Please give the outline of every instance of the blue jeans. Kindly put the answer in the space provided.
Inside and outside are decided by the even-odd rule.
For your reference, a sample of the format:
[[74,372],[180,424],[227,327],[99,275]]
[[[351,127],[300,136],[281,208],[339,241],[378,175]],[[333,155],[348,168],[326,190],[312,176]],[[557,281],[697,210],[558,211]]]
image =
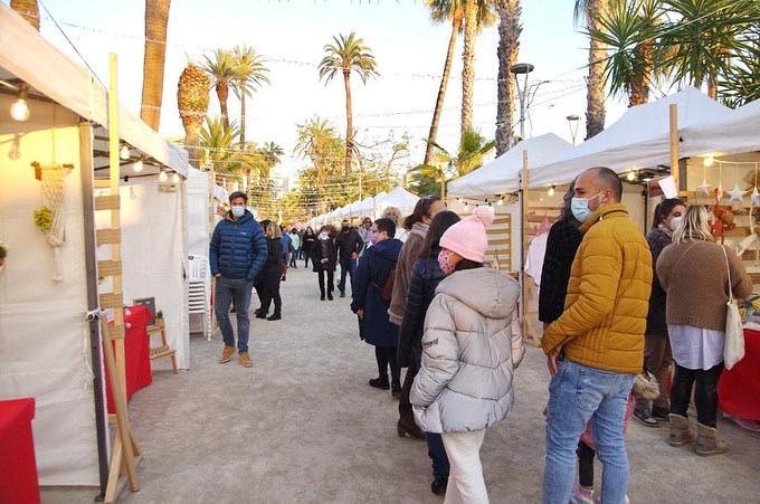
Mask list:
[[221,276],[216,278],[215,299],[215,312],[225,345],[235,347],[235,341],[234,334],[229,315],[230,304],[234,298],[237,321],[238,343],[237,347],[239,352],[248,352],[248,346],[250,322],[248,313],[250,306],[253,282],[245,279],[232,279]]
[[346,287],[346,276],[349,275],[350,277],[350,282],[352,282],[353,276],[355,272],[357,265],[356,260],[352,259],[345,259],[341,258],[340,261],[341,271],[341,275],[340,280],[338,284],[338,289],[341,293],[345,293]]
[[565,360],[560,362],[557,374],[552,377],[549,388],[550,393],[546,434],[546,452],[543,482],[543,503],[548,504],[568,504],[575,478],[576,451],[580,437],[589,422],[591,422],[598,457],[603,465],[601,500],[604,504],[624,504],[628,487],[629,477],[629,468],[623,431],[627,400],[634,381],[634,375],[603,371]]

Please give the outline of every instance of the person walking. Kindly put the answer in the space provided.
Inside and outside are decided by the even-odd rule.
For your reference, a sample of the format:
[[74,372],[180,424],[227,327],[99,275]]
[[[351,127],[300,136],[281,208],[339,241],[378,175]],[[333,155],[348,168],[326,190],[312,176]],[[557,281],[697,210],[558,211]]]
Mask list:
[[225,345],[217,362],[225,363],[230,361],[235,352],[235,337],[229,316],[230,306],[234,298],[236,308],[237,328],[237,346],[239,363],[245,367],[253,367],[248,350],[249,331],[250,323],[248,314],[254,281],[263,267],[267,256],[267,242],[260,226],[246,208],[247,197],[245,193],[238,191],[232,193],[229,198],[231,208],[216,226],[212,235],[209,248],[209,260],[211,273],[215,280],[215,294],[214,309],[223,339]]
[[[390,301],[390,285],[402,244],[399,240],[392,238],[395,233],[395,226],[391,219],[377,219],[372,229],[372,246],[361,258],[353,281],[351,310],[358,315],[360,328],[360,337],[367,343],[374,346],[379,377],[369,380],[369,386],[387,391],[390,387],[393,398],[398,398],[400,394],[400,370],[397,359],[398,327],[388,320],[388,309]],[[391,380],[388,379],[388,366],[391,370]]]
[[686,209],[683,223],[677,227],[673,237],[673,243],[661,252],[656,265],[658,279],[666,294],[666,320],[671,348],[676,365],[670,396],[670,420],[669,445],[680,446],[692,443],[694,439],[687,414],[695,382],[697,386],[694,393],[697,415],[697,434],[694,449],[698,455],[707,456],[726,452],[728,446],[717,434],[718,383],[723,367],[723,353],[729,292],[737,299],[744,299],[752,293],[752,281],[740,259],[731,248],[716,244],[710,230],[710,213],[702,206],[693,205]]
[[357,231],[351,228],[348,220],[343,220],[340,232],[336,238],[335,242],[341,269],[340,279],[338,283],[338,288],[341,298],[345,297],[346,285],[346,276],[350,277],[352,283],[355,272],[359,255],[363,247],[363,242]]
[[546,432],[546,452],[543,479],[543,502],[547,504],[567,504],[571,495],[575,473],[576,449],[589,420],[596,437],[596,447],[604,467],[600,500],[606,504],[623,504],[628,489],[629,471],[623,428],[626,405],[635,377],[643,368],[644,333],[652,278],[651,254],[644,238],[621,203],[622,185],[616,173],[604,167],[583,171],[576,180],[570,211],[581,224],[580,230],[584,235],[572,265],[564,311],[559,318],[547,326],[540,345],[548,357],[548,365],[551,376]]
[[514,279],[483,265],[488,244],[486,229],[493,221],[494,213],[491,207],[478,207],[474,213],[449,227],[440,238],[439,266],[446,278],[437,285],[436,294],[427,311],[421,344],[423,351],[420,369],[412,385],[411,398],[417,423],[425,432],[440,433],[451,465],[444,503],[488,504],[488,497],[480,457],[480,451],[487,427],[505,419],[514,402],[513,373],[522,360],[525,350],[521,335],[512,331],[512,323],[519,294],[519,285]]
[[304,267],[308,267],[308,263],[311,256],[314,245],[316,240],[316,236],[313,229],[309,225],[304,232],[301,244],[302,250],[302,255],[305,262]]
[[[263,290],[262,306],[256,312],[256,318],[265,319],[272,321],[281,319],[282,307],[282,302],[280,292],[280,284],[282,272],[282,265],[283,261],[280,229],[274,221],[266,220],[261,222],[266,232],[268,252],[265,266],[261,274],[261,280],[259,284]],[[274,311],[272,315],[267,317],[271,303],[274,302]]]
[[[313,271],[318,273],[318,279],[321,296],[320,300],[324,301],[326,293],[329,300],[333,300],[334,280],[334,272],[336,267],[337,259],[335,244],[335,229],[330,225],[326,225],[321,228],[319,233],[316,238],[312,250]],[[325,275],[327,280],[327,285],[325,285]]]
[[[411,391],[411,386],[420,366],[422,354],[422,338],[424,330],[424,323],[427,310],[435,295],[435,289],[445,277],[438,263],[438,256],[440,252],[440,238],[447,229],[460,220],[459,216],[451,211],[444,210],[436,214],[429,226],[420,257],[414,264],[408,290],[405,312],[399,331],[399,346],[398,351],[400,367],[409,367],[402,390],[402,403],[405,397],[410,404],[408,395]],[[434,478],[431,484],[431,491],[437,495],[445,494],[449,473],[449,463],[440,433],[424,433],[428,447],[428,453],[431,458]],[[398,436],[403,436],[413,430],[402,413],[397,425]],[[409,392],[405,392],[411,369],[415,370],[410,383]],[[410,407],[412,426],[418,430],[413,414]]]
[[281,281],[286,281],[286,275],[289,264],[289,258],[292,252],[292,245],[291,238],[285,230],[285,226],[281,225],[278,228],[282,252],[282,256]]
[[289,237],[291,241],[290,267],[297,269],[297,262],[298,256],[301,250],[301,237],[299,234],[297,229],[294,226],[289,233]]
[[[660,394],[653,402],[639,397],[633,414],[635,419],[644,426],[658,427],[657,420],[665,421],[669,420],[669,406],[667,386],[670,382],[670,369],[673,361],[666,324],[666,294],[655,274],[653,280],[648,312],[645,336],[644,367],[646,371],[656,378],[660,386]],[[673,233],[683,221],[686,208],[682,200],[674,198],[664,200],[655,207],[653,226],[646,238],[652,255],[653,265],[655,265],[663,249],[672,243]]]

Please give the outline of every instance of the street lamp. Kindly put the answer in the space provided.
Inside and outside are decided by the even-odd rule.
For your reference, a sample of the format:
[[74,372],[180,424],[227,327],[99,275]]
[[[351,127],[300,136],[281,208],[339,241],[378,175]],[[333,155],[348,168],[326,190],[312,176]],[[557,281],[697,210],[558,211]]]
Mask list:
[[[534,69],[534,65],[527,63],[518,63],[510,67],[510,72],[514,74],[520,103],[520,132],[521,140],[525,141],[525,114],[528,84],[528,79],[529,75]],[[519,75],[524,75],[522,87],[520,85]]]
[[569,126],[573,144],[574,145],[576,144],[576,140],[579,124],[579,116],[575,114],[571,114],[566,117]]

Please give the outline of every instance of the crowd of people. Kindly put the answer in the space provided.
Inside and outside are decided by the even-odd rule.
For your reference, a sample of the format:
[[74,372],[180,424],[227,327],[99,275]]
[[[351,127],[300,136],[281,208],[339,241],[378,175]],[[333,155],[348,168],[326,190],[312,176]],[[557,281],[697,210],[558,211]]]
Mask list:
[[[629,468],[624,435],[630,418],[652,428],[667,422],[670,446],[690,445],[702,457],[726,452],[727,446],[717,433],[717,384],[722,368],[728,295],[741,299],[751,294],[751,280],[734,251],[715,242],[710,229],[711,214],[703,207],[668,198],[658,204],[652,229],[644,237],[622,203],[622,184],[617,174],[606,168],[592,168],[578,175],[565,196],[560,216],[549,231],[539,291],[539,319],[545,324],[540,346],[547,356],[549,399],[546,409],[546,448],[543,476],[543,502],[548,504],[589,503],[621,504],[628,501]],[[423,197],[406,219],[397,208],[387,208],[375,222],[366,217],[357,228],[344,220],[339,231],[329,224],[316,231],[290,228],[287,250],[282,243],[282,230],[271,220],[257,224],[245,207],[245,194],[234,193],[227,217],[216,226],[211,242],[211,270],[216,279],[216,313],[225,343],[219,362],[228,362],[237,350],[228,312],[233,301],[238,321],[237,348],[241,365],[249,366],[247,313],[253,281],[262,303],[255,316],[265,318],[273,301],[275,310],[268,320],[279,320],[282,308],[279,286],[288,265],[295,268],[300,258],[317,273],[321,301],[334,299],[336,267],[340,267],[339,296],[351,295],[350,309],[359,319],[359,337],[374,348],[378,374],[367,380],[370,387],[387,391],[398,401],[397,436],[426,440],[432,471],[431,491],[449,502],[485,503],[489,502],[479,455],[488,427],[505,419],[514,403],[513,376],[525,353],[520,329],[514,325],[520,290],[517,280],[487,265],[488,229],[494,219],[493,208],[480,206],[470,216],[460,217],[436,197]],[[594,495],[594,458],[603,464],[601,486]],[[696,407],[696,431],[687,416],[693,390]]]

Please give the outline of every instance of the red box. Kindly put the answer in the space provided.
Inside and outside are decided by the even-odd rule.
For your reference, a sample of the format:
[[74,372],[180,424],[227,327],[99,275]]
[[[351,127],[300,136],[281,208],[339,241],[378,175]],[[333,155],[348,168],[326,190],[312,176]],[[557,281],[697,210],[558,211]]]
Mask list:
[[4,504],[40,504],[40,497],[37,470],[31,424],[35,411],[35,402],[33,398],[16,399],[0,401],[0,501]]

